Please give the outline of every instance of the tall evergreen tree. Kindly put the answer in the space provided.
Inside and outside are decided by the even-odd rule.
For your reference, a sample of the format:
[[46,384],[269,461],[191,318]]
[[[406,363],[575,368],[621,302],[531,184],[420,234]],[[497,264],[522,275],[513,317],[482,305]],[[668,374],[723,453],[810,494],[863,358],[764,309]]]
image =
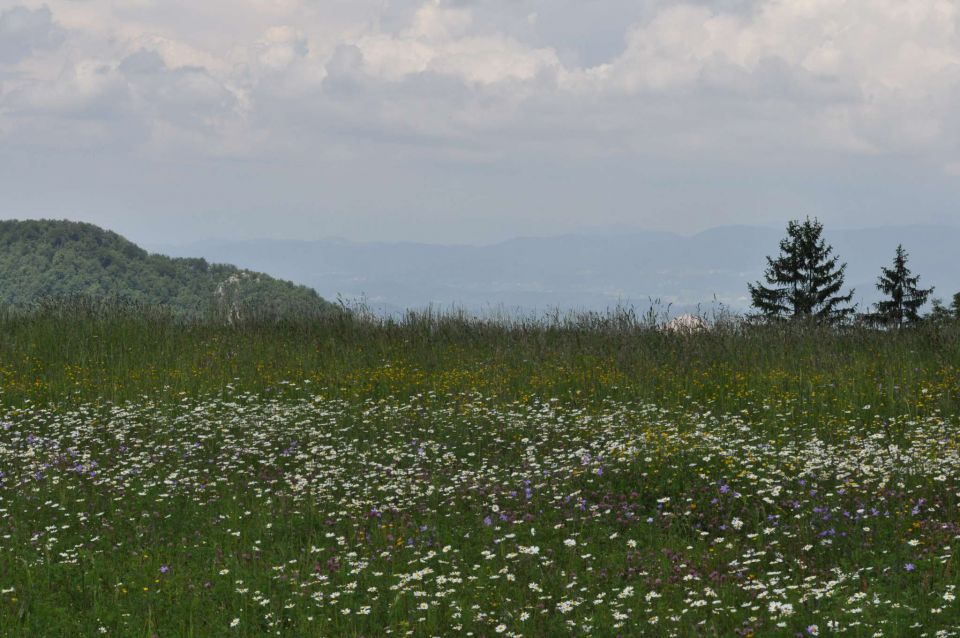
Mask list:
[[854,312],[856,307],[848,305],[853,296],[853,289],[846,294],[839,293],[843,285],[846,264],[838,264],[838,257],[831,254],[833,250],[821,237],[823,226],[818,220],[808,218],[802,222],[795,220],[788,223],[786,236],[780,243],[781,255],[777,258],[767,257],[768,264],[764,275],[767,285],[758,282],[748,285],[753,305],[762,317],[769,319],[784,318],[811,318],[831,322],[842,320]]
[[923,319],[936,324],[943,324],[951,322],[957,318],[952,309],[944,305],[942,300],[938,298],[931,299],[931,310]]
[[886,295],[886,299],[875,304],[876,312],[874,316],[878,322],[899,327],[906,323],[913,323],[920,320],[918,311],[926,302],[934,288],[922,289],[918,287],[919,276],[911,276],[911,271],[907,267],[908,253],[903,249],[902,245],[898,245],[892,268],[882,268],[882,273],[877,282],[877,288]]

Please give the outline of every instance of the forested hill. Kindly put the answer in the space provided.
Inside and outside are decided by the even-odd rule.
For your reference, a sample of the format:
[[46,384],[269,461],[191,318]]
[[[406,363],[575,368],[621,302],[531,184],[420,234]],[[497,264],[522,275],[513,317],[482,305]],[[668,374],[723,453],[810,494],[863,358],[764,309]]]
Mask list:
[[329,311],[335,307],[309,288],[229,265],[209,263],[203,259],[175,258],[151,254],[119,235],[90,224],[65,221],[0,221],[0,307],[27,308],[43,300],[78,297],[96,300],[120,299],[143,304],[164,306],[178,316],[193,317],[216,313],[227,318],[248,316],[273,317],[310,314]]

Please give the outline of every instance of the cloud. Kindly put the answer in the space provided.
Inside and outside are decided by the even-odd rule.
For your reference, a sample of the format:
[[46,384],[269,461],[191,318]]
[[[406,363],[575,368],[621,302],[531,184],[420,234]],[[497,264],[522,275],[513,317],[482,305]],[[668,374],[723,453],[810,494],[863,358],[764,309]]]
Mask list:
[[0,58],[10,72],[0,78],[0,131],[27,145],[54,124],[59,136],[77,128],[77,140],[139,145],[144,152],[309,158],[310,154],[384,152],[492,163],[503,157],[727,157],[734,153],[765,163],[771,156],[818,152],[871,156],[924,153],[943,155],[942,166],[960,154],[960,129],[954,107],[960,92],[960,6],[945,0],[709,0],[684,2],[607,0],[589,4],[570,0],[419,0],[332,2],[293,0],[131,2],[48,0],[49,4],[15,7],[0,14]]
[[55,48],[64,40],[64,31],[54,23],[52,12],[46,6],[33,10],[23,6],[15,6],[0,12],[0,64],[7,64],[19,62],[32,55],[36,51]]
[[362,53],[364,71],[392,82],[417,73],[436,73],[457,78],[469,84],[487,85],[506,80],[530,80],[544,70],[559,68],[559,59],[551,48],[534,48],[501,33],[474,34],[471,27],[473,20],[471,12],[462,8],[447,8],[436,2],[428,2],[417,10],[410,26],[399,33],[375,33],[358,39],[354,44]]

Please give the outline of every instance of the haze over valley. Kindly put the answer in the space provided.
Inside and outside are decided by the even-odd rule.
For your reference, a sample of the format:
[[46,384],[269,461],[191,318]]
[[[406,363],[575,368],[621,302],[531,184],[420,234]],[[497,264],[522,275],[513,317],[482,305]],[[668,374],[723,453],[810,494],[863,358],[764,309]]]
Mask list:
[[[621,303],[645,310],[659,298],[661,311],[670,305],[671,314],[719,309],[719,303],[734,311],[745,311],[750,304],[746,284],[761,278],[766,256],[776,254],[784,228],[751,226],[723,226],[689,236],[632,229],[606,230],[548,237],[525,237],[486,245],[366,242],[337,239],[316,240],[187,241],[179,244],[142,244],[149,250],[179,257],[205,257],[208,261],[231,263],[312,287],[326,299],[364,300],[374,312],[390,314],[432,305],[444,309],[456,307],[473,312],[528,313],[553,309],[602,311]],[[881,267],[888,266],[899,242],[910,252],[911,268],[925,287],[935,286],[934,297],[948,298],[960,289],[960,270],[956,266],[955,250],[960,244],[960,227],[919,225],[852,229],[825,228],[825,237],[848,267],[846,280],[863,308],[881,298],[875,286]]]

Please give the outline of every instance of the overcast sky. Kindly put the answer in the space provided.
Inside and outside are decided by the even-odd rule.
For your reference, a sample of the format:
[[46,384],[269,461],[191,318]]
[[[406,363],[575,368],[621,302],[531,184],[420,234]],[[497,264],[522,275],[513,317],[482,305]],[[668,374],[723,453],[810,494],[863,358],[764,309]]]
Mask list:
[[783,225],[787,219],[808,214],[842,227],[914,223],[960,224],[960,4],[954,0],[417,0],[0,0],[0,217],[64,217],[95,222],[144,242],[175,242],[209,238],[321,238],[479,242],[621,225],[688,233],[723,224]]

